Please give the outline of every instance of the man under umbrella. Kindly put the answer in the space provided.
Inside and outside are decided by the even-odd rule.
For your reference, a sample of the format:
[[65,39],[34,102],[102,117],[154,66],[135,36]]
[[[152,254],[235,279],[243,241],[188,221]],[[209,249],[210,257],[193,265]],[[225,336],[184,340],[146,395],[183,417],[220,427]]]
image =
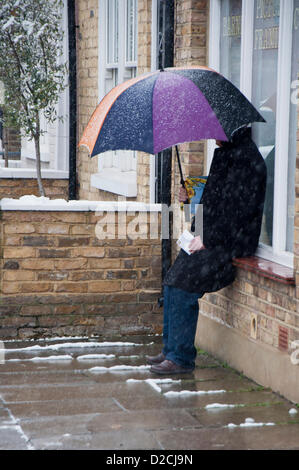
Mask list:
[[[266,168],[262,157],[250,137],[250,129],[242,128],[252,122],[266,122],[261,115],[241,92],[226,78],[214,70],[203,66],[191,66],[163,69],[136,77],[114,87],[100,102],[90,119],[79,144],[87,147],[91,157],[110,150],[135,150],[154,155],[179,143],[197,141],[204,139],[215,139],[223,141],[220,148],[216,150],[202,198],[203,210],[203,241],[196,237],[191,246],[193,253],[189,256],[182,249],[164,280],[164,347],[162,353],[149,359],[153,372],[165,374],[193,371],[196,352],[194,342],[198,311],[198,299],[206,292],[217,291],[233,282],[235,275],[232,258],[254,254],[257,246],[260,232],[266,179]],[[195,231],[194,220],[191,231]]]
[[[152,365],[151,372],[158,374],[178,374],[192,372],[195,366],[196,350],[194,345],[199,309],[198,300],[207,292],[217,291],[231,284],[235,278],[235,269],[232,263],[233,258],[253,255],[258,245],[261,227],[266,185],[266,166],[263,159],[251,137],[251,128],[244,126],[235,131],[228,142],[216,141],[219,146],[215,151],[210,171],[201,201],[203,208],[203,240],[197,235],[189,245],[190,256],[182,249],[164,278],[164,294],[163,351],[156,356],[147,356],[148,363]],[[188,198],[185,188],[181,188],[178,199],[182,202]],[[192,219],[191,231],[195,232],[195,218]]]

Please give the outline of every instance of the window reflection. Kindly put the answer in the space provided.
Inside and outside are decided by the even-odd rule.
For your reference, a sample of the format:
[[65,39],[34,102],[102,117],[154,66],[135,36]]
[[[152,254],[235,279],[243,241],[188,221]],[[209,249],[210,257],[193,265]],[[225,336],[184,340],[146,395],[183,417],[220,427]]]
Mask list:
[[241,24],[242,0],[223,0],[221,3],[221,20],[220,43],[220,72],[236,86],[240,88],[240,70],[241,48]]
[[280,4],[279,0],[273,0],[270,2],[262,2],[259,0],[255,0],[254,13],[253,56],[252,83],[252,101],[261,114],[265,119],[267,123],[252,124],[253,138],[265,160],[267,168],[267,186],[261,235],[260,241],[265,244],[272,246],[273,220],[274,183],[275,163],[275,145],[277,86],[278,56],[279,26],[279,10]]

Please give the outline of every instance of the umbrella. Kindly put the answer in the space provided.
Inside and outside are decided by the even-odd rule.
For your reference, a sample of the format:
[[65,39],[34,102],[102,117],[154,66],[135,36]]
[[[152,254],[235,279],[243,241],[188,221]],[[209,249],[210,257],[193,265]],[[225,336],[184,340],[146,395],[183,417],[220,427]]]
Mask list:
[[[95,110],[84,132],[79,144],[87,147],[91,156],[110,150],[135,150],[155,154],[180,143],[196,141],[203,139],[229,140],[236,129],[252,122],[264,122],[264,119],[242,93],[228,80],[220,74],[207,67],[196,66],[183,68],[168,68],[138,76],[115,87],[104,97]],[[177,150],[182,185],[183,178]]]

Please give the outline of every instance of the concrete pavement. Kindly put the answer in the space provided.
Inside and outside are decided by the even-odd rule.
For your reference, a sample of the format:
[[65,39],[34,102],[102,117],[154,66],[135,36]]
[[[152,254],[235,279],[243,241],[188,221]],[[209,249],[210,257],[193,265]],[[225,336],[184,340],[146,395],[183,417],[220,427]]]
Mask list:
[[[163,377],[151,374],[145,360],[145,355],[158,353],[161,348],[161,336],[127,336],[129,337],[56,338],[50,340],[5,342],[5,361],[0,366],[0,449],[77,449],[142,450],[253,449],[299,449],[299,409],[286,399],[258,385],[205,353],[199,353],[194,373],[179,376]],[[290,413],[292,409],[298,412]]]

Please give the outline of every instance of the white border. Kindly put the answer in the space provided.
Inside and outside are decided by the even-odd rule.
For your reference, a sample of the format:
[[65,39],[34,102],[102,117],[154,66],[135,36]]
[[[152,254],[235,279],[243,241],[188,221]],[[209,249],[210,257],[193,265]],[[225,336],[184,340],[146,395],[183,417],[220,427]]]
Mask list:
[[[151,31],[151,71],[155,71],[157,68],[157,23],[158,19],[157,10],[158,6],[157,5],[157,0],[152,0],[152,4]],[[150,202],[153,203],[155,202],[155,196],[156,174],[156,169],[155,165],[156,155],[150,155],[150,175],[149,188]]]

